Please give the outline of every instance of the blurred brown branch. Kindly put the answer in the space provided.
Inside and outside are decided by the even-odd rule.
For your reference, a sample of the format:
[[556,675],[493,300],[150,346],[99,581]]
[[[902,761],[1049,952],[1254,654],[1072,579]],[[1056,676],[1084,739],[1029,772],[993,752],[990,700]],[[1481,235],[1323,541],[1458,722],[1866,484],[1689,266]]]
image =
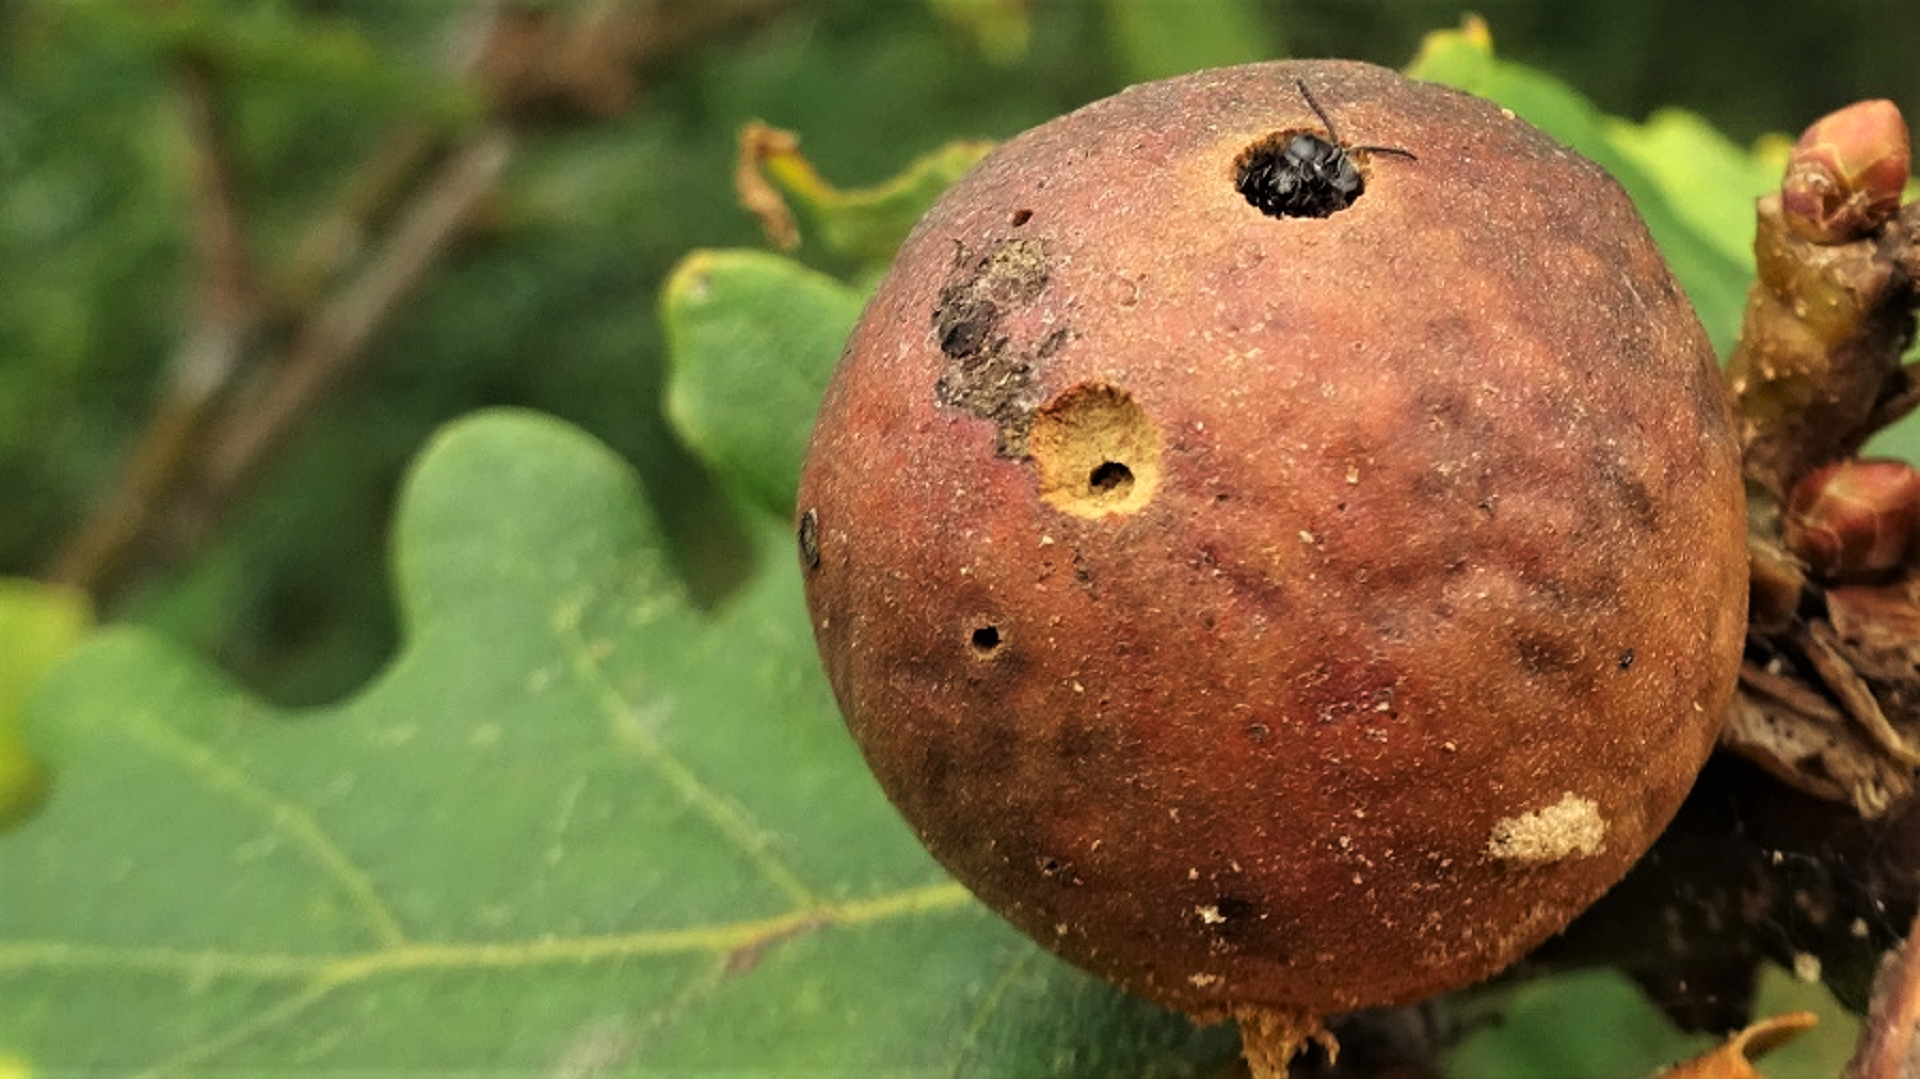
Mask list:
[[196,493],[205,501],[202,516],[211,516],[224,496],[242,487],[304,415],[344,377],[401,305],[416,292],[487,197],[492,194],[512,154],[513,138],[506,130],[495,128],[479,133],[443,164],[398,220],[389,237],[359,275],[303,319],[283,357],[277,361],[278,374],[228,416],[204,447]]
[[177,65],[175,81],[184,140],[191,156],[194,203],[190,232],[196,272],[193,321],[168,364],[165,393],[132,451],[117,487],[58,554],[46,574],[53,580],[81,585],[97,596],[128,560],[136,556],[167,499],[190,476],[224,391],[240,368],[258,320],[259,292],[253,275],[223,87],[212,62],[203,56],[184,56]]
[[466,15],[471,45],[458,73],[489,107],[490,121],[458,134],[411,122],[398,127],[351,176],[337,202],[319,213],[268,288],[255,271],[227,101],[232,89],[214,58],[182,52],[174,63],[183,136],[193,158],[193,315],[169,364],[166,385],[145,428],[132,443],[120,476],[47,564],[46,578],[79,586],[105,607],[147,573],[193,555],[319,402],[357,373],[385,327],[428,282],[497,187],[518,140],[550,122],[604,122],[636,107],[642,87],[702,41],[746,31],[795,6],[798,0],[699,0],[661,5],[607,0],[560,11],[509,2]]
[[562,11],[511,4],[496,16],[475,59],[473,70],[495,114],[521,123],[544,120],[598,120],[620,115],[634,107],[643,81],[702,41],[749,28],[794,6],[793,0],[698,0],[676,4],[653,5],[605,0]]

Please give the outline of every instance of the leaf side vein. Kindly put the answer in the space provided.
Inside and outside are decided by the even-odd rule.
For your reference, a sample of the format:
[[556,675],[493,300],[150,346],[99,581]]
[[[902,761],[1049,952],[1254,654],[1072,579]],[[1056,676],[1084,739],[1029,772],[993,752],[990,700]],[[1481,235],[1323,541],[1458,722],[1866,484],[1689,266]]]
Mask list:
[[673,754],[647,725],[636,718],[643,710],[617,687],[595,657],[594,649],[580,630],[585,602],[573,602],[559,609],[554,624],[576,676],[592,691],[616,739],[639,754],[659,776],[757,869],[774,888],[798,907],[818,906],[820,899],[792,868],[774,853],[767,833],[735,802],[714,791],[690,766]]
[[381,896],[370,875],[349,856],[305,809],[293,804],[217,754],[211,747],[195,740],[151,714],[142,711],[131,715],[130,731],[141,743],[178,763],[205,781],[210,788],[231,798],[264,817],[271,826],[292,841],[336,883],[359,912],[377,943],[390,948],[406,944],[408,938],[398,917]]

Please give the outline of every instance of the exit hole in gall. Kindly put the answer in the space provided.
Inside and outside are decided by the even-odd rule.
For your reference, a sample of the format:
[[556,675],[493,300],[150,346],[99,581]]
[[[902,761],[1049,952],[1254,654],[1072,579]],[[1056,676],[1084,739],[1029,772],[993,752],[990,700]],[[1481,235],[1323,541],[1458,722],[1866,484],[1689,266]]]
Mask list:
[[970,636],[970,644],[978,656],[989,657],[1002,647],[1003,638],[997,627],[992,625],[984,625],[974,629]]
[[1093,491],[1105,494],[1123,494],[1130,489],[1134,481],[1133,473],[1125,464],[1110,460],[1103,462],[1093,469],[1088,478],[1088,485]]

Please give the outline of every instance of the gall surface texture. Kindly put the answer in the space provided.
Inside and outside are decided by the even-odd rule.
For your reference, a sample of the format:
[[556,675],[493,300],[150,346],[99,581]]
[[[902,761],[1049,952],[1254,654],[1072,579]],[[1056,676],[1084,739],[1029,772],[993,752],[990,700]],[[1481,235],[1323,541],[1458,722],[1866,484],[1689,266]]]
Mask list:
[[[1293,61],[1206,72],[1132,89],[1010,140],[948,194],[909,238],[854,333],[824,401],[798,497],[800,545],[820,653],[850,728],[886,791],[937,857],[981,898],[1045,946],[1145,996],[1202,1016],[1264,1006],[1314,1015],[1414,999],[1487,977],[1560,928],[1624,874],[1673,814],[1713,743],[1742,649],[1746,590],[1745,515],[1731,414],[1707,340],[1627,198],[1601,170],[1490,103],[1360,63]],[[1268,214],[1246,190],[1249,172],[1284,181],[1286,152],[1337,167],[1302,132],[1344,146],[1363,187],[1326,216]]]

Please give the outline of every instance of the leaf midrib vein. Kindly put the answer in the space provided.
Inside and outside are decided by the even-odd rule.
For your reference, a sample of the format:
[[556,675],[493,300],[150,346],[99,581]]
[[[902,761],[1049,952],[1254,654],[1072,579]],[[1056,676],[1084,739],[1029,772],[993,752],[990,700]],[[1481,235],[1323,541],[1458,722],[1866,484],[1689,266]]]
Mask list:
[[[131,958],[145,961],[139,969],[165,968],[186,976],[209,977],[208,961],[232,960],[238,972],[266,980],[291,980],[287,996],[134,1075],[130,1079],[152,1079],[197,1069],[215,1057],[294,1020],[340,990],[378,976],[428,970],[523,969],[532,965],[624,959],[667,954],[707,954],[730,957],[715,965],[705,983],[689,985],[678,1001],[685,1006],[723,980],[733,955],[770,946],[799,933],[830,926],[842,927],[969,906],[972,897],[956,883],[944,882],[777,916],[704,927],[605,936],[462,945],[406,944],[374,952],[328,957],[234,956],[178,950],[97,948],[66,944],[0,946],[0,974],[7,971],[10,958],[27,958],[36,949],[101,968]],[[269,978],[278,964],[288,968],[287,978]]]
[[33,940],[0,942],[0,975],[37,971],[101,970],[116,973],[161,973],[193,978],[226,977],[270,981],[306,981],[337,986],[395,973],[516,969],[571,963],[581,964],[678,954],[729,954],[771,943],[810,929],[853,926],[964,908],[974,901],[959,884],[948,881],[848,901],[811,905],[774,916],[698,926],[608,934],[487,942],[399,942],[360,952],[308,955]]

